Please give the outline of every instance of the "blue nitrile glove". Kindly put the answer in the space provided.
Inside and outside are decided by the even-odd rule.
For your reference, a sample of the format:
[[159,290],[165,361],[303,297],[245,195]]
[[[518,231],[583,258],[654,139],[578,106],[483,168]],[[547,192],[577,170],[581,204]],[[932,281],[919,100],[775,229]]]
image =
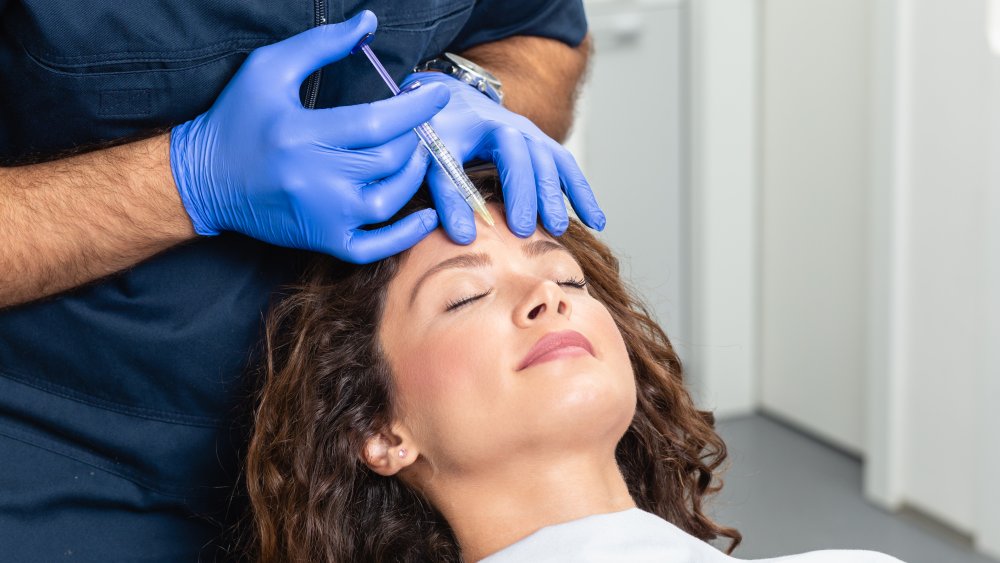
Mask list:
[[436,114],[449,100],[448,88],[430,84],[403,95],[375,103],[316,110],[304,109],[299,98],[300,85],[314,70],[347,56],[362,37],[376,28],[376,16],[366,11],[344,23],[317,27],[275,44],[254,50],[207,112],[173,129],[170,144],[171,169],[185,208],[198,234],[211,236],[223,231],[236,231],[272,244],[324,252],[350,262],[368,263],[409,248],[437,227],[437,215],[432,209],[421,210],[379,230],[365,231],[359,227],[389,220],[414,194],[424,179],[430,158],[411,129]]
[[[494,162],[497,166],[503,187],[508,226],[516,234],[525,238],[534,232],[538,214],[546,231],[558,236],[569,226],[562,186],[579,218],[591,228],[602,230],[607,222],[590,187],[574,158],[564,147],[541,131],[528,119],[504,108],[469,85],[441,72],[420,72],[409,75],[404,82],[404,86],[418,79],[424,88],[434,84],[446,84],[451,92],[451,102],[429,122],[457,159],[464,163],[476,158]],[[428,171],[429,186],[444,228],[455,242],[466,244],[475,239],[474,213],[440,168],[434,163]]]

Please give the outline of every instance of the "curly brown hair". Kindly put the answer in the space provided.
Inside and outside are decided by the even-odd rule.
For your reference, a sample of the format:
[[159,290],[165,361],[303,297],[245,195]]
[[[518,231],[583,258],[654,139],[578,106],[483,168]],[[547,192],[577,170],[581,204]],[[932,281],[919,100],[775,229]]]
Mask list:
[[[253,513],[253,556],[263,562],[428,561],[457,562],[462,560],[458,543],[447,521],[424,497],[397,478],[379,476],[366,466],[363,456],[365,442],[393,423],[394,384],[377,336],[387,288],[399,268],[399,255],[370,265],[348,265],[326,257],[315,257],[302,281],[271,310],[266,329],[266,352],[254,430],[247,459],[246,480]],[[725,444],[714,428],[714,414],[696,408],[684,384],[681,364],[666,335],[620,278],[618,261],[610,249],[574,219],[560,241],[582,266],[591,294],[609,310],[626,343],[636,381],[637,403],[632,423],[616,447],[616,459],[637,507],[659,516],[699,539],[730,538],[729,554],[743,537],[737,530],[717,524],[703,512],[703,501],[722,487],[717,475],[727,455]],[[495,173],[477,180],[483,191],[496,199],[501,195]],[[427,204],[419,197],[409,208]]]

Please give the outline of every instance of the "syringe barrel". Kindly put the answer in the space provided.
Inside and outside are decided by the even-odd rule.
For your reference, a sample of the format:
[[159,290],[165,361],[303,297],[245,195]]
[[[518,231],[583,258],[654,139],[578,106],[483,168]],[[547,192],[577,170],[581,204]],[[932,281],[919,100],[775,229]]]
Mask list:
[[428,123],[424,123],[413,129],[432,156],[459,189],[464,199],[469,202],[483,203],[480,196],[460,165]]

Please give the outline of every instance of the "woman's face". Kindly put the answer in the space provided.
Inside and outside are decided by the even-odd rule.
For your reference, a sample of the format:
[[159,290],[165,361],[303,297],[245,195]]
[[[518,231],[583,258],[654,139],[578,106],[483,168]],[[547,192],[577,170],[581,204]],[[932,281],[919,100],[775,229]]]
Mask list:
[[[413,248],[401,262],[399,273],[390,283],[379,336],[396,383],[396,419],[408,429],[419,451],[439,472],[468,473],[495,466],[514,456],[560,456],[567,452],[613,454],[615,446],[628,427],[635,409],[635,381],[623,339],[607,309],[587,292],[581,267],[564,247],[541,229],[525,240],[514,236],[500,221],[495,230],[479,222],[477,240],[468,246],[455,245],[439,229]],[[492,210],[500,218],[498,206]]]

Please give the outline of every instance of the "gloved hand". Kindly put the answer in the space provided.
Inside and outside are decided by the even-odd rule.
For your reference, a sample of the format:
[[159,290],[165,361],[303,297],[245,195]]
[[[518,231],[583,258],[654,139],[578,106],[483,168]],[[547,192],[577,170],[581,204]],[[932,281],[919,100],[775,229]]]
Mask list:
[[316,27],[288,39],[253,51],[207,113],[172,129],[170,147],[171,169],[185,208],[198,234],[211,236],[230,229],[273,244],[324,252],[350,262],[368,263],[409,248],[438,226],[435,210],[421,210],[379,230],[365,231],[359,227],[389,220],[414,194],[425,177],[430,158],[411,129],[428,120],[448,103],[449,91],[444,86],[429,84],[403,95],[370,104],[315,110],[304,109],[299,98],[300,85],[314,70],[347,56],[360,39],[377,28],[375,15],[366,11],[344,23]]
[[[516,234],[525,238],[534,232],[538,214],[546,231],[558,236],[568,228],[568,218],[561,183],[579,218],[592,229],[603,230],[606,220],[587,181],[572,155],[563,147],[540,130],[527,118],[509,111],[467,84],[441,72],[420,72],[409,75],[404,81],[404,87],[418,79],[424,88],[436,84],[445,84],[451,92],[449,104],[429,122],[456,158],[463,163],[476,158],[494,162],[497,166],[503,187],[508,226]],[[430,190],[443,225],[450,237],[457,243],[466,244],[475,239],[475,224],[473,212],[440,168],[433,163],[427,173]]]

